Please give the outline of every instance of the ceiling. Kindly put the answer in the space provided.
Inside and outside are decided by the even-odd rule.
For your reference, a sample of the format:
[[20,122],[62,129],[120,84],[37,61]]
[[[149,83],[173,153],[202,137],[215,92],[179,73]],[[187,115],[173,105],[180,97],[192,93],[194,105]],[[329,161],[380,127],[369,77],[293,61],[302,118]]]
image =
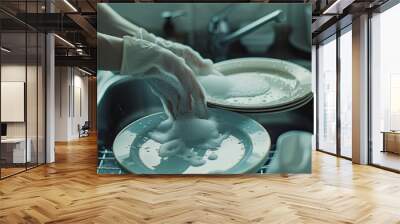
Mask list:
[[[24,60],[26,54],[31,59],[38,49],[35,44],[32,39],[37,33],[50,32],[55,32],[58,36],[55,40],[56,65],[58,63],[65,65],[79,66],[78,62],[89,69],[95,71],[96,65],[96,5],[98,1],[94,0],[53,0],[47,1],[47,6],[45,0],[0,0],[0,24],[2,32],[2,46],[12,50],[6,57],[15,61],[20,60]],[[26,31],[35,33],[35,35],[29,34],[25,34]],[[53,13],[48,13],[51,7]],[[67,43],[71,43],[76,46]]]
[[315,44],[320,42],[330,36],[351,23],[353,18],[358,16],[361,14],[374,11],[377,8],[389,1],[390,0],[327,0],[317,1],[313,0],[313,18],[312,29],[313,43]]

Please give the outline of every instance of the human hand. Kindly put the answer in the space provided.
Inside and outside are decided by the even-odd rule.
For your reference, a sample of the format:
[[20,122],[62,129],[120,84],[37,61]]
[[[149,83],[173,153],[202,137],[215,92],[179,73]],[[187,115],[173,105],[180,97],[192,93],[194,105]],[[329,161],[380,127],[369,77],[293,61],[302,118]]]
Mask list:
[[184,59],[187,65],[192,69],[195,74],[201,76],[214,74],[212,75],[223,75],[213,67],[213,62],[209,59],[204,59],[199,53],[188,46],[183,44],[167,40],[166,40],[151,33],[142,28],[136,27],[134,32],[136,37],[156,44],[161,47],[162,47],[171,51],[178,56]]
[[180,114],[188,113],[192,113],[201,118],[207,118],[207,112],[204,93],[201,86],[197,81],[193,70],[187,65],[185,60],[171,51],[156,44],[142,39],[124,36],[123,45],[123,50],[122,65],[120,71],[121,74],[134,75],[139,78],[147,79],[152,89],[157,95],[161,97],[163,103],[168,109],[173,118]]

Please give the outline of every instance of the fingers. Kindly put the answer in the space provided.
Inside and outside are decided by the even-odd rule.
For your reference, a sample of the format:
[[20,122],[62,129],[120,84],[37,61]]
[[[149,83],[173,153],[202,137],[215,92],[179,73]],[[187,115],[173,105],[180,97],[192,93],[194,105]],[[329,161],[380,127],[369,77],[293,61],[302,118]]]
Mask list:
[[209,59],[204,59],[199,53],[195,51],[190,47],[179,43],[164,40],[158,42],[160,46],[165,48],[171,51],[178,56],[183,58],[184,59],[186,64],[194,71],[196,75],[200,75],[211,74],[206,72],[209,70],[213,70],[213,62]]
[[199,53],[195,51],[191,48],[187,46],[179,44],[176,45],[180,48],[181,55],[180,56],[184,58],[187,63],[198,69],[201,69],[205,67],[212,66],[212,61],[208,59],[203,59]]
[[179,99],[179,95],[176,90],[173,89],[168,87],[165,82],[157,79],[148,79],[147,82],[151,88],[154,94],[158,96],[160,99],[167,114],[174,119],[176,118],[176,117],[179,113],[178,109]]
[[186,92],[190,92],[192,88],[192,84],[194,79],[194,74],[192,70],[188,67],[183,59],[174,54],[170,51],[166,50],[160,52],[159,58],[160,58],[159,62],[157,65],[159,69],[175,77],[179,82],[182,86],[185,91]]
[[146,72],[155,67],[159,60],[158,56],[160,51],[163,51],[163,48],[151,42],[136,38],[133,38],[128,36],[124,36],[123,41],[122,59],[120,71],[120,74],[125,75],[138,76],[138,75]]
[[174,119],[179,115],[191,112],[191,98],[187,96],[180,86],[178,81],[168,78],[166,74],[159,77],[150,79],[147,81],[155,94],[160,98],[162,103],[164,107],[167,111],[170,116]]
[[190,81],[190,88],[188,93],[190,94],[189,99],[191,99],[190,106],[190,111],[194,112],[196,116],[197,116],[201,118],[206,118],[207,116],[207,109],[205,95],[203,90],[200,84],[196,78],[194,76],[193,72],[189,72],[191,73],[187,73],[187,77],[184,78]]
[[[124,47],[125,52],[123,66],[123,74],[132,74],[135,72],[142,72],[144,78],[152,79],[149,83],[152,89],[161,99],[164,106],[169,112],[171,116],[176,118],[178,114],[188,113],[194,111],[197,116],[206,117],[206,112],[205,97],[201,87],[197,80],[193,71],[182,57],[180,57],[169,50],[142,40],[137,40],[125,38],[127,41]],[[194,57],[201,57],[194,54]],[[135,55],[132,50],[136,51]],[[183,48],[187,50],[189,48]]]
[[182,57],[189,66],[195,73],[197,75],[201,76],[213,74],[211,75],[222,75],[221,73],[214,68],[213,63],[210,59],[204,59],[199,53],[195,51],[191,48],[187,46],[181,45],[183,46],[180,51],[182,53],[178,56]]
[[152,80],[147,80],[147,82],[151,88],[153,93],[159,97],[166,113],[168,114],[168,116],[173,118],[174,119],[176,118],[177,114],[177,109],[172,106],[174,105],[170,102],[174,101],[172,98],[174,97],[174,93],[168,92],[165,88],[161,88],[162,86],[161,84],[156,81],[158,80],[150,79]]
[[203,90],[199,84],[197,83],[198,84],[194,86],[193,93],[193,101],[194,107],[193,105],[193,110],[196,116],[203,119],[208,118],[207,109],[206,98]]
[[[169,75],[176,77],[177,83],[171,84],[167,87],[165,83],[158,82],[159,86],[154,88],[182,88],[184,93],[179,96],[183,96],[180,100],[178,111],[179,114],[194,112],[196,116],[203,118],[207,118],[207,110],[205,100],[205,96],[202,88],[194,76],[192,71],[184,64],[180,62],[176,62],[173,70],[168,66],[164,67],[164,71],[169,71]],[[164,94],[169,94],[173,91],[169,90],[170,91],[164,91]],[[166,78],[166,75],[159,77],[162,79]]]

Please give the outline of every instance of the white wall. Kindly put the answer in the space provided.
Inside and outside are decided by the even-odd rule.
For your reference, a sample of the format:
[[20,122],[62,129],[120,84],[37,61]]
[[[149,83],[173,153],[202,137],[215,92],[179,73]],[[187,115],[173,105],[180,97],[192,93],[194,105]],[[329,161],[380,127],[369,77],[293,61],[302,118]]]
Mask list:
[[68,141],[68,120],[69,114],[68,109],[69,107],[68,102],[69,98],[68,93],[69,83],[70,83],[68,73],[69,69],[66,67],[56,67],[55,70],[55,128],[55,141]]
[[24,122],[25,118],[24,117],[25,87],[25,82],[7,82],[1,81],[1,108],[6,108],[1,110],[1,122]]
[[[36,158],[38,158],[40,163],[44,162],[45,145],[44,134],[45,136],[44,103],[45,98],[44,93],[44,80],[45,75],[42,71],[42,67],[40,66],[25,65],[25,63],[6,63],[1,66],[1,81],[18,82],[24,82],[26,89],[26,102],[21,102],[24,104],[19,112],[24,113],[26,112],[26,119],[22,122],[7,122],[7,137],[12,138],[23,138],[27,136],[31,143],[30,147],[32,152],[32,161],[36,162]],[[2,112],[9,112],[13,113],[13,111],[6,111],[14,109],[10,107],[1,107]],[[7,96],[2,95],[2,98]]]
[[[26,74],[26,68],[27,70],[30,75],[34,68],[35,67],[31,66],[25,67],[25,64],[5,64],[1,66],[1,81],[9,81],[26,82],[25,78]],[[25,137],[25,130],[26,122],[7,122],[7,136],[10,137]],[[27,93],[28,97],[34,97],[36,96],[36,92],[31,92],[33,93]],[[7,110],[7,108],[1,108],[1,110]],[[29,122],[31,119],[31,117],[28,117]]]
[[[76,73],[77,70],[75,70],[74,81],[73,83],[74,87],[73,96],[71,96],[74,101],[71,105],[74,104],[74,105],[71,122],[71,130],[70,134],[72,138],[78,138],[79,133],[78,132],[78,125],[82,126],[86,120],[87,122],[88,120],[88,78],[86,75],[85,77],[81,76],[83,73],[78,72],[78,76]],[[78,109],[80,103],[81,109],[81,113]],[[78,99],[79,94],[81,95]],[[77,102],[80,100],[82,102]],[[79,90],[81,92],[79,93],[78,92]]]
[[[1,66],[1,81],[16,81],[25,82],[26,69],[25,64],[6,64]],[[25,122],[9,122],[11,123],[7,123],[7,137],[25,137],[25,126],[26,126]],[[8,108],[1,108],[1,110],[5,110]]]
[[[83,125],[88,119],[88,78],[81,72],[78,69],[70,67],[56,67],[55,98],[55,124],[56,128],[55,135],[55,141],[67,141],[79,138],[78,137],[78,124]],[[77,105],[81,105],[81,113]]]

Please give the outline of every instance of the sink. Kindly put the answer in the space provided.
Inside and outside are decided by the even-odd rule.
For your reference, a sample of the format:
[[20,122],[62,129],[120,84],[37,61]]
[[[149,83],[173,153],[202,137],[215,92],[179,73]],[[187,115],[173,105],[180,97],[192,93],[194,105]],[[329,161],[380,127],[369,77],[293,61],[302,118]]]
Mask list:
[[[124,79],[114,85],[111,85],[105,93],[102,100],[98,104],[97,116],[98,122],[98,144],[99,148],[104,147],[110,149],[117,134],[125,127],[132,122],[149,115],[163,111],[162,105],[159,99],[155,96],[147,85],[143,80]],[[248,116],[258,122],[267,129],[271,139],[271,144],[275,144],[277,137],[283,133],[292,130],[301,130],[313,133],[313,98],[306,103],[292,110],[276,112],[260,113],[256,112],[250,113],[242,113],[243,115]]]

